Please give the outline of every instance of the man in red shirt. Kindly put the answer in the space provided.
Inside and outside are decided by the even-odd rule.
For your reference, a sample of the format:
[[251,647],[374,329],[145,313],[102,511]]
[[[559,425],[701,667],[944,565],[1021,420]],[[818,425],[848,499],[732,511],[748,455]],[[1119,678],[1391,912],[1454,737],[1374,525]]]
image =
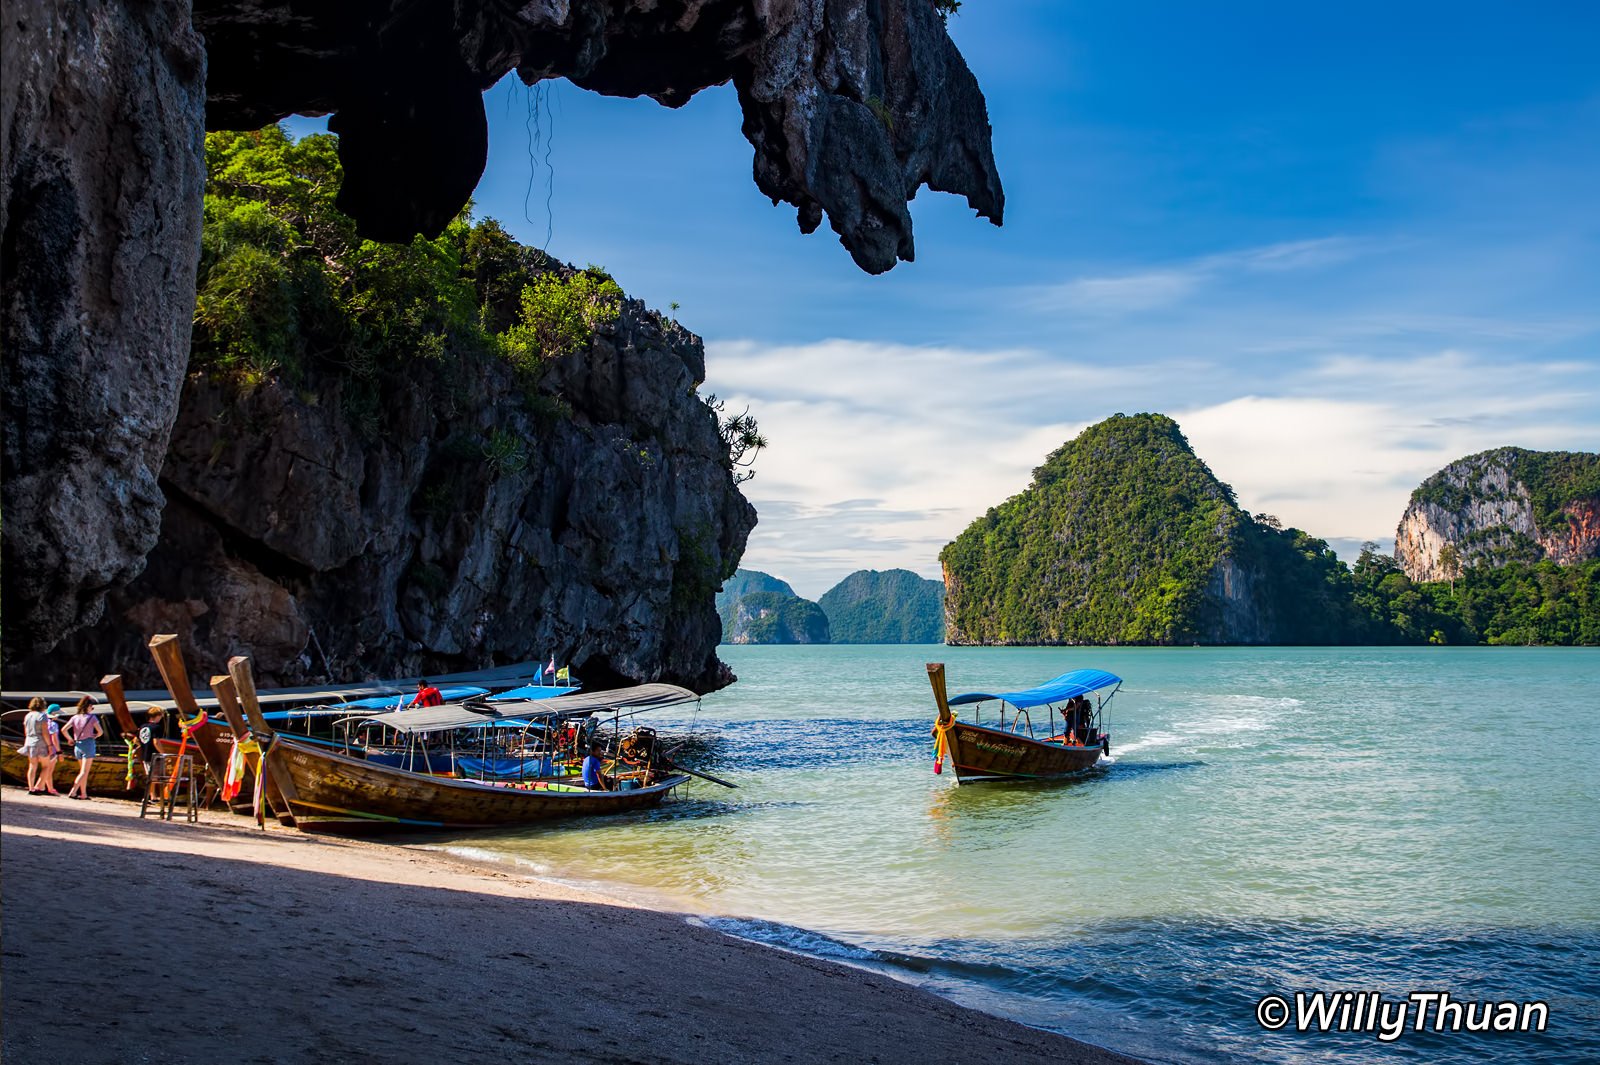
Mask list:
[[444,701],[442,694],[438,688],[432,686],[427,678],[422,678],[419,682],[418,692],[409,706],[414,707],[429,707],[442,705]]

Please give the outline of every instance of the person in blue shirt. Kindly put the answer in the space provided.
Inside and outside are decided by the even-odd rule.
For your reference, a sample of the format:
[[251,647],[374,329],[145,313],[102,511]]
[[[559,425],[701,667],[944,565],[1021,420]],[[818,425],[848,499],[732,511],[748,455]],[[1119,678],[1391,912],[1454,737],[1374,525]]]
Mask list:
[[602,759],[597,748],[591,747],[582,764],[582,783],[588,790],[609,790],[601,771],[602,767]]

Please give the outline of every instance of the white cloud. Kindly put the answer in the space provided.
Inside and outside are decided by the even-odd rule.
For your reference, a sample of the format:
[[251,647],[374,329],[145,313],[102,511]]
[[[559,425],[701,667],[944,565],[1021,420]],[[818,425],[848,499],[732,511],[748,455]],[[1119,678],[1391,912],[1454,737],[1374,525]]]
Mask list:
[[1118,275],[1080,277],[1050,285],[1025,287],[1021,293],[1021,305],[1034,311],[1113,316],[1156,310],[1181,304],[1210,286],[1255,273],[1277,273],[1317,269],[1340,263],[1371,249],[1373,245],[1341,236],[1281,243],[1204,256],[1164,268]]
[[1364,539],[1389,540],[1414,485],[1450,460],[1503,443],[1544,449],[1592,446],[1600,431],[1600,366],[1576,361],[1510,364],[1446,349],[1399,360],[1340,354],[1282,373],[1266,388],[1240,389],[1239,378],[1184,360],[1119,367],[1091,366],[1030,349],[978,350],[832,340],[810,345],[764,347],[750,342],[710,344],[708,385],[738,410],[748,404],[770,442],[745,490],[762,516],[743,563],[789,580],[800,594],[814,599],[855,568],[906,568],[937,579],[937,552],[978,515],[1028,486],[1032,469],[1084,427],[1117,411],[1160,410],[1176,417],[1198,453],[1251,511],[1265,511],[1335,543],[1343,552]]

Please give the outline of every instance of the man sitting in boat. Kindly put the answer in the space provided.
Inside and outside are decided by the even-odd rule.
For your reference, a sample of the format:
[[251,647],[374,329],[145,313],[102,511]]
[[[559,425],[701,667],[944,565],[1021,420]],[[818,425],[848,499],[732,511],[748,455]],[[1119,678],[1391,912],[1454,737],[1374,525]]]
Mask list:
[[597,748],[591,747],[582,764],[582,783],[586,789],[600,791],[609,790],[606,780],[602,772],[602,760]]
[[441,691],[437,688],[431,685],[427,678],[422,678],[419,682],[417,694],[409,705],[413,707],[432,707],[442,705],[444,701]]

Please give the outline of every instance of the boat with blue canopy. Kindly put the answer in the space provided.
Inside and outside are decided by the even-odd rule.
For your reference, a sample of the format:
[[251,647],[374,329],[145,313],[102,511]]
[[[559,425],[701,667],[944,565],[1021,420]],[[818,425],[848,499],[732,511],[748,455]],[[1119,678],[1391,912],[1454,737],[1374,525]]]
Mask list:
[[[1105,730],[1104,709],[1123,683],[1119,676],[1097,668],[1070,671],[1033,688],[1003,692],[970,692],[948,697],[943,663],[928,663],[927,669],[938,713],[935,725],[935,773],[942,773],[946,759],[951,763],[958,783],[1003,780],[1053,779],[1075,775],[1091,768],[1110,753],[1110,734]],[[972,707],[971,721],[958,719],[953,707]],[[982,718],[987,707],[994,716],[986,723]]]

